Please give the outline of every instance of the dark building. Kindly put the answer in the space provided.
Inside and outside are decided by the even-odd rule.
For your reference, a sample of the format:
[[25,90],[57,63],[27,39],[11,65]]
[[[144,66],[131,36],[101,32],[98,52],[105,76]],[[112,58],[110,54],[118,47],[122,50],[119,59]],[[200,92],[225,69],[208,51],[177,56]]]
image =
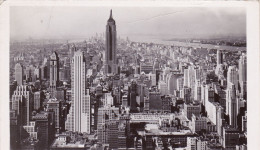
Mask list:
[[130,102],[129,105],[130,103],[130,109],[134,111],[136,110],[136,98],[137,88],[137,84],[134,82],[132,82],[130,88],[130,100],[129,98]]
[[16,111],[14,110],[10,110],[10,148],[13,149],[17,149],[21,139],[19,138],[21,138],[20,134],[20,130],[21,126],[20,125],[20,121],[19,116],[18,116]]
[[116,46],[117,41],[116,36],[117,36],[116,31],[116,25],[115,21],[112,16],[112,11],[111,9],[110,16],[110,17],[107,22],[106,31],[106,42],[105,65],[105,73],[110,73],[117,74],[117,70],[118,70],[117,66],[116,53]]
[[37,130],[38,135],[37,136],[39,140],[39,146],[43,149],[48,149],[52,142],[53,142],[55,133],[54,118],[54,112],[41,112],[33,116],[33,120],[37,121],[36,122]]
[[161,112],[162,110],[162,100],[160,94],[160,92],[150,92],[149,95],[149,111],[152,112]]
[[118,147],[118,123],[119,123],[118,120],[112,120],[108,122],[107,125],[107,140],[106,140],[109,145],[110,148],[113,149],[117,149]]
[[56,99],[49,99],[49,101],[47,103],[47,110],[49,111],[53,111],[54,113],[54,120],[55,124],[55,128],[58,132],[60,130],[64,123],[62,118],[61,115],[61,101],[60,101]]
[[225,127],[227,128],[223,128],[223,147],[226,149],[233,149],[231,148],[235,149],[237,147],[235,146],[239,144],[239,131],[237,129],[233,128]]

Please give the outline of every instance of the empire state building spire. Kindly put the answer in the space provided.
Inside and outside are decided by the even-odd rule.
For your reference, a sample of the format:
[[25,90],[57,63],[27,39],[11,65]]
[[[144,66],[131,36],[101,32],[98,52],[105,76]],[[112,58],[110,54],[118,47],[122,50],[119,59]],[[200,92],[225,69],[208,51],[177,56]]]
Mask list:
[[110,18],[114,18],[112,16],[112,8],[110,11]]
[[107,22],[108,22],[109,25],[115,25],[115,20],[113,19],[112,12],[112,8],[110,11],[110,16]]

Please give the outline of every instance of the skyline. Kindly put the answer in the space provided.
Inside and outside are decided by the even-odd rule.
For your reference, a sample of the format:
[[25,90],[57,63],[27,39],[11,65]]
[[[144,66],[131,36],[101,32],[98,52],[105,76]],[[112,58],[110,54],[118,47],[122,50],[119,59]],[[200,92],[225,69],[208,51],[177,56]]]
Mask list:
[[[198,150],[207,149],[247,149],[247,143],[247,53],[237,48],[233,51],[190,46],[186,45],[181,46],[131,42],[127,39],[117,40],[117,19],[113,17],[112,10],[110,10],[110,16],[107,20],[105,35],[89,39],[89,43],[85,41],[71,44],[65,41],[53,44],[37,42],[14,42],[10,48],[10,107],[10,133],[11,149],[22,149],[26,148],[55,150],[60,149],[136,149],[140,150],[169,149],[181,148]],[[217,42],[212,42],[221,45],[240,46],[244,44],[236,41],[230,42]],[[194,40],[197,43],[202,44],[206,41]],[[146,18],[132,23],[147,21]],[[152,20],[162,15],[158,15],[147,20]],[[15,64],[20,64],[26,67],[20,67]],[[25,55],[19,50],[25,50]],[[56,52],[49,52],[50,48]],[[51,25],[49,20],[48,30]],[[165,22],[159,21],[160,25]],[[169,13],[162,16],[173,14]],[[87,20],[92,24],[91,20]]]
[[110,9],[113,9],[113,17],[117,20],[116,24],[118,29],[118,36],[123,37],[127,36],[131,39],[138,37],[141,38],[149,37],[158,38],[201,38],[232,37],[246,37],[246,10],[243,8],[201,8],[175,7],[170,8],[162,7],[157,8],[153,7],[95,7],[45,7],[32,7],[34,6],[22,7],[14,6],[10,8],[10,38],[17,40],[32,38],[33,39],[73,39],[88,38],[96,34],[104,33],[105,30],[104,26],[106,23]]

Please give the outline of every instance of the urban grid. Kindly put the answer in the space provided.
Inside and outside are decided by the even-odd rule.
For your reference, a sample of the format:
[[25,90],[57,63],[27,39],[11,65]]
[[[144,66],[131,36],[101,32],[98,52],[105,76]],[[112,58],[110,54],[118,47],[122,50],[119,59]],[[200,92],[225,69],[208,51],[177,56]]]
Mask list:
[[[27,41],[10,43],[10,145],[11,149],[34,150],[42,149],[55,150],[89,149],[94,150],[122,149],[143,150],[177,149],[192,150],[247,150],[247,58],[245,49],[238,49],[246,46],[246,40],[220,40],[216,39],[210,40],[197,40],[193,39],[185,42],[200,44],[213,45],[213,47],[179,46],[174,45],[158,44],[150,42],[135,42],[134,39],[120,38],[117,34],[116,22],[111,10],[107,23],[104,27],[104,33],[96,35],[88,39],[77,42]],[[221,46],[231,47],[233,50],[221,49]],[[220,46],[214,48],[214,44]]]

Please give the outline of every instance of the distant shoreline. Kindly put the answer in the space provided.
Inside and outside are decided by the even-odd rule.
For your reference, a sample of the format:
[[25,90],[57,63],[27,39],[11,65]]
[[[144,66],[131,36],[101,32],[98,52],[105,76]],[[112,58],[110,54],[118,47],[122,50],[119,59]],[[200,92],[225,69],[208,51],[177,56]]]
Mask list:
[[152,39],[148,39],[150,40],[146,39],[146,40],[142,39],[142,40],[135,39],[132,41],[139,42],[153,43],[158,44],[170,45],[179,46],[187,47],[202,48],[213,49],[222,50],[229,50],[233,51],[235,50],[241,51],[245,51],[248,49],[245,47],[228,46],[222,45],[218,45],[206,44],[196,43],[186,42],[182,42],[174,40],[168,40]]

